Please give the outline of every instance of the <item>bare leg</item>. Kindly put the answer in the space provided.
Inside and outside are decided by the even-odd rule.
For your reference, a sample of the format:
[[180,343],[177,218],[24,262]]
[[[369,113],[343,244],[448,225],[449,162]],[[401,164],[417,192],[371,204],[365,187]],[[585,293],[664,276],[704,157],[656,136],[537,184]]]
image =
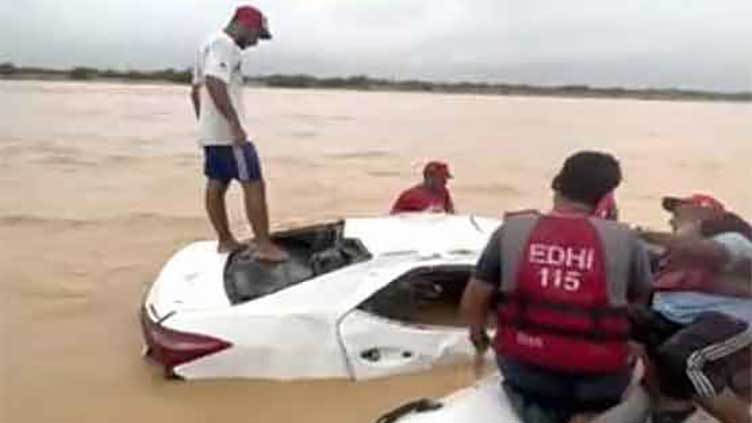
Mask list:
[[211,223],[218,237],[218,252],[225,253],[234,251],[245,247],[241,243],[236,240],[230,231],[228,221],[225,202],[225,196],[227,189],[227,185],[215,180],[209,180],[207,183],[205,197],[205,206]]
[[273,243],[270,238],[269,231],[269,224],[268,209],[266,198],[265,185],[263,181],[245,182],[242,183],[246,213],[253,230],[257,247],[255,255],[258,259],[274,262],[279,262],[287,260],[288,254]]

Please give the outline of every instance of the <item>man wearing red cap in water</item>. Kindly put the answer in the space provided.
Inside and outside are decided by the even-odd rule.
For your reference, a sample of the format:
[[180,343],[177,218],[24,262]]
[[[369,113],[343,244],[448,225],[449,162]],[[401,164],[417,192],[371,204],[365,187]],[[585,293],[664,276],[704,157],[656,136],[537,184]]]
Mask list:
[[193,82],[191,96],[196,116],[199,122],[199,138],[205,154],[204,172],[208,180],[206,191],[205,204],[211,222],[218,236],[218,251],[225,254],[247,247],[235,238],[229,229],[225,201],[225,196],[229,183],[233,180],[238,180],[243,189],[246,212],[255,236],[254,256],[260,260],[276,262],[285,261],[287,254],[271,242],[269,234],[269,221],[265,190],[259,159],[255,147],[244,126],[242,51],[257,44],[259,40],[271,39],[265,16],[257,9],[251,6],[242,6],[237,8],[231,21],[225,29],[211,36],[199,50],[193,72]]
[[446,163],[435,161],[427,163],[424,169],[423,174],[424,178],[423,182],[401,193],[392,208],[391,214],[414,212],[455,213],[453,202],[447,186],[448,181],[452,176]]

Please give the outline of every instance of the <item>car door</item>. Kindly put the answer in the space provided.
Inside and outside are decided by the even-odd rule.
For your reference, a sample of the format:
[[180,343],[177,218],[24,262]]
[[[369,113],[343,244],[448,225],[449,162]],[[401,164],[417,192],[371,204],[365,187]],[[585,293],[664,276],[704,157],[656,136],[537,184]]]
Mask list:
[[[436,365],[470,360],[474,354],[474,350],[467,338],[467,331],[460,324],[443,322],[426,323],[419,318],[420,312],[426,308],[426,284],[430,285],[442,275],[457,275],[457,266],[425,266],[407,272],[377,292],[341,319],[339,325],[339,333],[353,377],[358,380],[427,370]],[[463,285],[444,292],[453,298],[450,312],[455,316],[461,292],[471,268],[463,265],[459,277],[453,276]]]
[[474,349],[467,339],[467,331],[461,328],[421,325],[415,325],[375,315],[365,311],[355,309],[346,315],[339,325],[339,332],[353,378],[360,380],[429,370],[437,364],[447,364],[470,360],[474,353]]

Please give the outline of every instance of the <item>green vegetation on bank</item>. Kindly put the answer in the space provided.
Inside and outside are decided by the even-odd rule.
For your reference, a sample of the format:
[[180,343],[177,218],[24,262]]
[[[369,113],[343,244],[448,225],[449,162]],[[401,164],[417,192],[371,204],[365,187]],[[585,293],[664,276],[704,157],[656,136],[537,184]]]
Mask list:
[[315,88],[414,91],[448,93],[465,93],[503,95],[528,95],[547,96],[659,99],[684,99],[734,101],[752,101],[752,92],[726,93],[694,90],[672,89],[629,89],[617,87],[602,88],[583,85],[539,86],[520,84],[469,82],[431,82],[416,80],[393,80],[377,79],[361,76],[326,78],[319,78],[307,75],[271,75],[250,79],[262,85],[289,88]]
[[103,70],[87,67],[78,67],[68,70],[63,70],[32,67],[18,67],[11,63],[0,64],[0,77],[13,77],[33,79],[67,79],[79,81],[83,81],[101,79],[109,79],[141,81],[162,81],[185,84],[190,83],[192,78],[190,70],[181,70],[169,69],[154,71],[140,71],[132,70],[124,71],[108,69]]
[[[725,93],[695,90],[673,89],[628,89],[616,87],[610,88],[591,87],[586,85],[539,86],[521,84],[490,83],[474,82],[434,82],[415,80],[397,80],[379,79],[361,75],[356,76],[323,78],[307,75],[271,75],[245,78],[247,83],[257,86],[303,89],[317,88],[386,91],[408,91],[450,93],[464,93],[498,95],[621,98],[680,100],[752,101],[752,92]],[[102,70],[86,67],[77,67],[67,70],[62,70],[28,67],[18,67],[11,63],[2,63],[0,67],[0,78],[33,79],[67,79],[81,81],[104,79],[134,81],[161,81],[182,84],[189,84],[192,78],[191,71],[171,69],[152,71],[136,71]]]

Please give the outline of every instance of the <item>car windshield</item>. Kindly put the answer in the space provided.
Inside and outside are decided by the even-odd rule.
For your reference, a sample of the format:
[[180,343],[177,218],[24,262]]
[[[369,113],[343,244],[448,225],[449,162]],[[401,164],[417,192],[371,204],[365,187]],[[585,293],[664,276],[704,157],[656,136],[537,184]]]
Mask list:
[[302,228],[273,235],[274,242],[281,246],[289,253],[290,257],[286,262],[277,264],[259,262],[246,253],[234,253],[229,257],[224,274],[224,281],[226,292],[232,304],[239,304],[271,294],[321,275],[340,269],[352,264],[370,259],[370,254],[358,240],[343,238],[344,222]]

